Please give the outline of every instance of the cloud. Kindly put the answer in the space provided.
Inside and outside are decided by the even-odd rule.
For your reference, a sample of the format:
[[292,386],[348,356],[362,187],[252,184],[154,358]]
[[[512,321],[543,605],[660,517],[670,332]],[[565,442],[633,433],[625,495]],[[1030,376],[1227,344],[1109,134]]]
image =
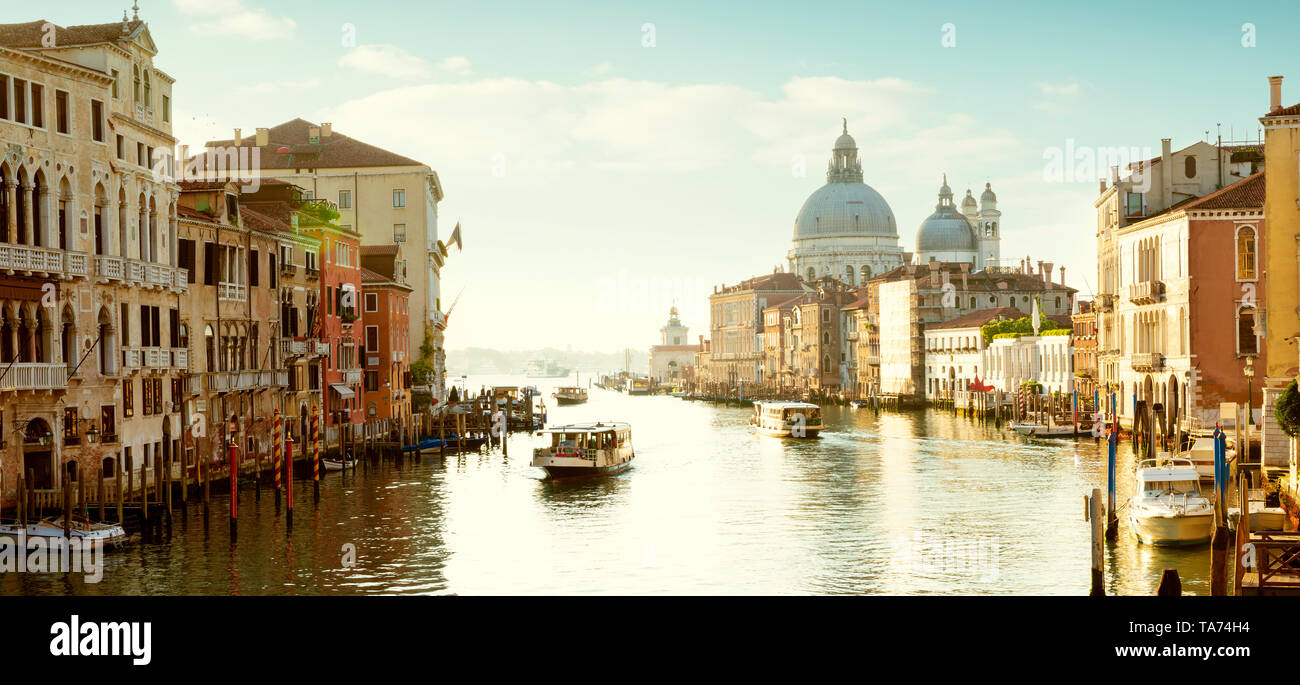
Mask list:
[[255,40],[279,40],[293,37],[296,32],[296,22],[288,16],[274,17],[264,9],[246,7],[241,0],[173,0],[173,5],[180,13],[201,19],[189,27],[192,32],[207,35],[232,36]]
[[367,44],[348,50],[338,61],[338,66],[369,74],[383,76],[410,81],[430,80],[436,73],[464,76],[472,73],[470,60],[462,56],[449,56],[434,64],[397,46],[388,44]]
[[585,75],[598,77],[607,75],[613,72],[614,68],[612,64],[608,62],[603,62],[585,70]]
[[1072,97],[1078,95],[1081,90],[1079,82],[1061,83],[1053,83],[1041,82],[1036,85],[1042,93],[1046,95],[1057,96],[1065,96]]
[[437,65],[438,70],[447,73],[457,75],[467,75],[471,73],[471,64],[469,60],[462,56],[452,56],[439,61]]

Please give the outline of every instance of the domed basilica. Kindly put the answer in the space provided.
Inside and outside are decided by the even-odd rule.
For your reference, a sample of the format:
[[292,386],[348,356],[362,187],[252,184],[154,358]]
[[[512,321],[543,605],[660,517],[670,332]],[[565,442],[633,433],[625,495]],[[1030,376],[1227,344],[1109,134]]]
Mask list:
[[[865,184],[856,141],[848,134],[845,120],[843,131],[835,142],[828,167],[826,184],[809,196],[796,218],[793,245],[787,256],[790,270],[809,281],[832,276],[850,285],[864,284],[870,278],[902,265],[906,256],[900,244],[895,218],[887,202],[876,190]],[[935,211],[922,223],[917,232],[916,263],[923,264],[932,260],[972,263],[972,272],[996,265],[1000,257],[1000,216],[995,195],[987,183],[978,204],[968,189],[960,208],[956,207],[945,176]]]

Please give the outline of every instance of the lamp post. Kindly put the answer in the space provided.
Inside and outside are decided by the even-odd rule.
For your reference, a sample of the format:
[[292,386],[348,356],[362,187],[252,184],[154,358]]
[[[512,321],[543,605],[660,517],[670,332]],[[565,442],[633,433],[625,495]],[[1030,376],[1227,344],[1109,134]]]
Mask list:
[[1247,404],[1248,418],[1248,424],[1253,424],[1253,409],[1252,405],[1254,366],[1253,364],[1254,356],[1247,356],[1243,373],[1247,380],[1248,384]]

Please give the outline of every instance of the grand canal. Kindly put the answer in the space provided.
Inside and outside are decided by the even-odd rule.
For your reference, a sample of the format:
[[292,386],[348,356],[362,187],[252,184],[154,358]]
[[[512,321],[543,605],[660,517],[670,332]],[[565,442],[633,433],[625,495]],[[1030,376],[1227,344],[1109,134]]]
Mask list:
[[[550,423],[604,418],[631,422],[637,456],[633,469],[613,477],[568,483],[547,481],[527,463],[536,438],[523,432],[510,438],[508,458],[498,452],[376,463],[354,473],[323,475],[319,504],[313,502],[311,481],[297,480],[293,531],[288,533],[271,491],[241,490],[239,542],[230,545],[225,495],[217,497],[206,522],[197,504],[175,518],[172,536],[159,543],[139,541],[106,556],[102,582],[90,585],[77,575],[6,574],[0,577],[0,594],[502,594],[599,593],[626,594],[1087,594],[1089,579],[1088,525],[1082,520],[1084,494],[1105,484],[1105,443],[1091,440],[1032,443],[988,425],[937,411],[885,413],[830,407],[823,412],[829,428],[818,441],[790,441],[756,436],[747,424],[750,411],[664,397],[630,397],[594,388],[588,404],[548,409]],[[1107,546],[1108,593],[1153,595],[1162,568],[1178,568],[1186,593],[1208,594],[1208,549],[1160,550],[1134,543],[1122,521],[1120,537]],[[1131,492],[1132,453],[1120,447],[1120,502]],[[481,384],[522,379],[470,378],[470,388]],[[555,382],[541,381],[547,400]]]

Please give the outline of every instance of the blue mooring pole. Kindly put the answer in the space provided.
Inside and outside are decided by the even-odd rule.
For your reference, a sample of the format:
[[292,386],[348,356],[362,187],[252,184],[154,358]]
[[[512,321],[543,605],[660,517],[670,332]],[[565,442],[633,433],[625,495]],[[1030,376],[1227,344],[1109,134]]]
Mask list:
[[1118,435],[1118,428],[1117,424],[1111,427],[1108,437],[1108,460],[1107,483],[1108,502],[1106,532],[1107,539],[1113,539],[1117,532],[1116,493],[1116,470]]

